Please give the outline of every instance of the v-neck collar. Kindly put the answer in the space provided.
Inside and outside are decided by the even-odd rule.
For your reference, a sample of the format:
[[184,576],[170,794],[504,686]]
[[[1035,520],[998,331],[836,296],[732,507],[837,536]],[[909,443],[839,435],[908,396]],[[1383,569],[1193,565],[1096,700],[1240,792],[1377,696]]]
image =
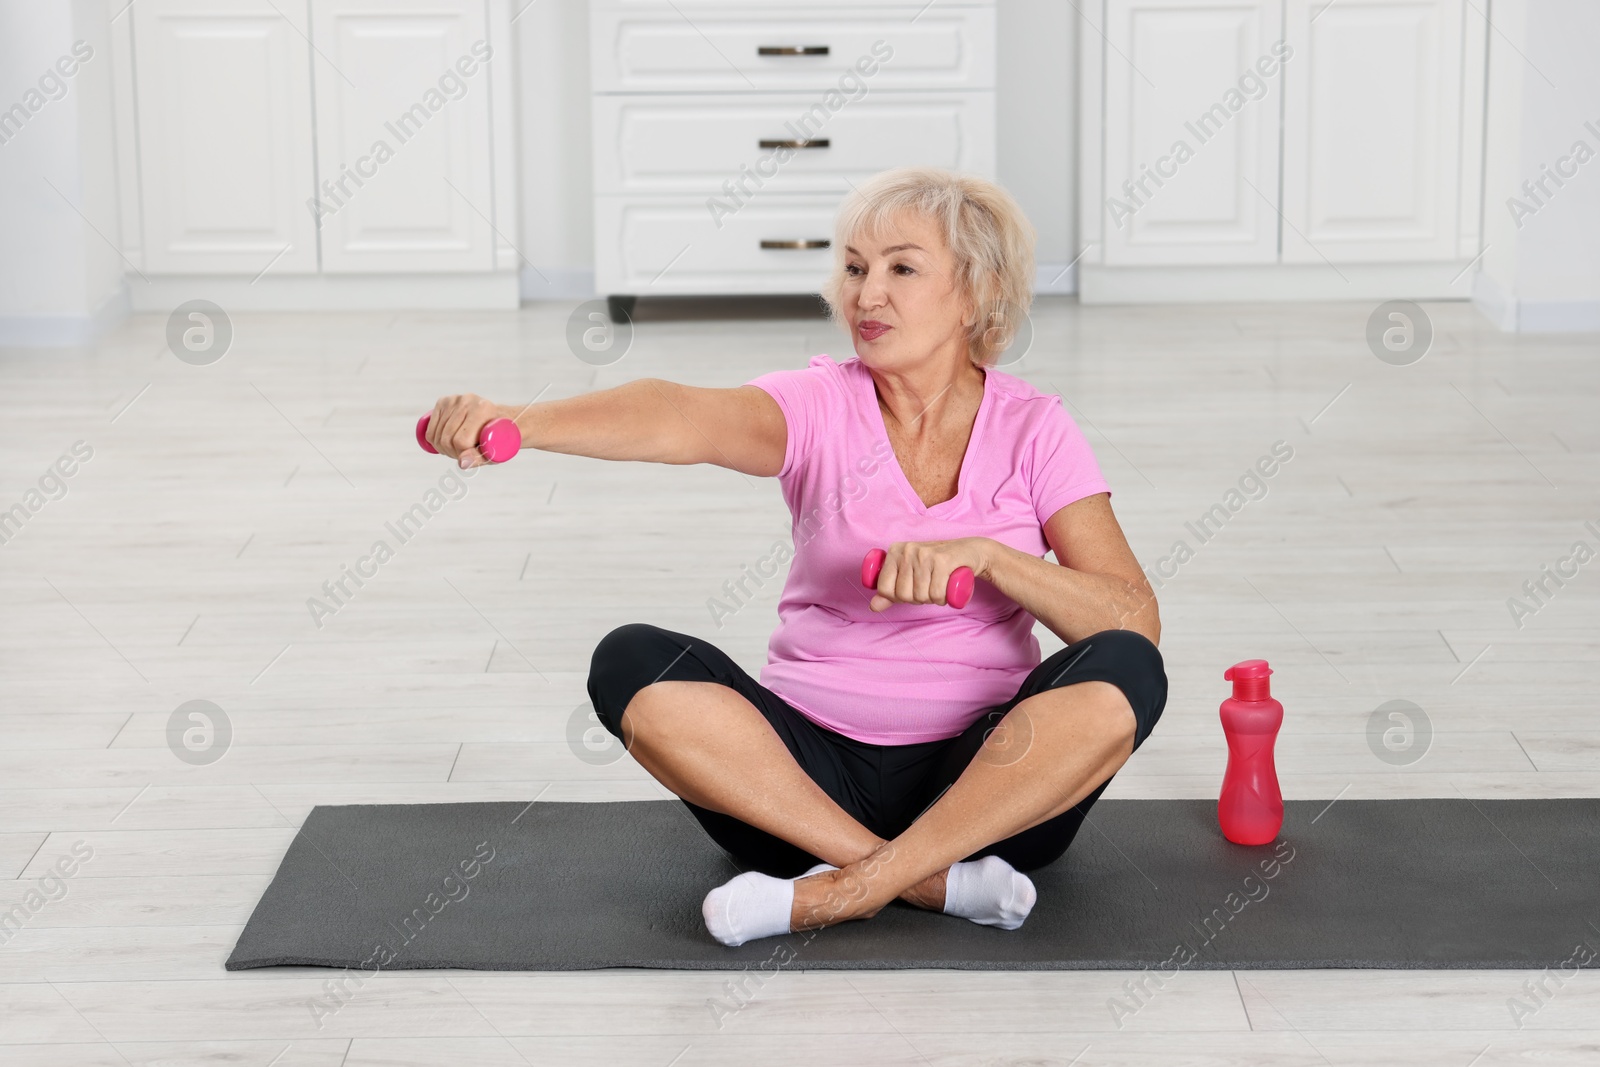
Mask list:
[[887,432],[873,377],[865,364],[861,362],[860,369],[871,413],[872,423],[881,441],[888,447],[894,473],[910,503],[923,515],[933,516],[954,508],[962,499],[969,486],[969,470],[986,424],[986,418],[991,406],[992,382],[991,367],[979,366],[984,374],[983,392],[959,471],[956,492],[952,497],[931,506],[924,503],[904,473]]

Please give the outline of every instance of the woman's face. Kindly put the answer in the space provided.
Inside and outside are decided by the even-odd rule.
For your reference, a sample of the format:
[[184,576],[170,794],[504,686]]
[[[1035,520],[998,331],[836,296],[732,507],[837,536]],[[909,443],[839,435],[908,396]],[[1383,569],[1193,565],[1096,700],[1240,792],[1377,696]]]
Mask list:
[[859,233],[846,247],[845,280],[841,295],[843,311],[850,324],[856,352],[872,367],[902,367],[921,362],[933,352],[952,345],[966,352],[964,319],[971,318],[970,302],[963,298],[957,279],[954,258],[934,224],[919,215],[901,212],[878,234]]

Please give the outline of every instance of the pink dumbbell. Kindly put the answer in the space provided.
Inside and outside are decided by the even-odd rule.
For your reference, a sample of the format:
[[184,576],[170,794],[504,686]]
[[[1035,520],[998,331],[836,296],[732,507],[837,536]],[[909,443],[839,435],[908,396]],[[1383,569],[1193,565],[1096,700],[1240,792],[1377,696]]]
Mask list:
[[[958,609],[964,608],[969,601],[975,588],[975,574],[969,567],[961,566],[952,573],[947,583],[946,598],[948,606]],[[862,564],[861,581],[866,588],[875,589],[887,554],[884,549],[874,548],[867,553]]]
[[[521,447],[521,435],[519,427],[512,419],[498,418],[488,423],[480,430],[478,448],[491,463],[503,463],[516,456]],[[431,413],[422,415],[416,426],[416,439],[424,451],[433,454],[438,454],[428,441],[426,435]]]

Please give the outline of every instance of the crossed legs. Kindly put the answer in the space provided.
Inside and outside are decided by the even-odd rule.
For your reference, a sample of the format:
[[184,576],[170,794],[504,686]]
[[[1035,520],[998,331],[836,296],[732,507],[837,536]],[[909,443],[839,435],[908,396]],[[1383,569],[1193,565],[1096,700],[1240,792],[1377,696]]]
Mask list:
[[892,841],[881,838],[848,814],[804,772],[759,710],[737,691],[716,682],[663,681],[639,688],[620,718],[623,741],[636,760],[670,791],[692,804],[730,816],[791,843],[839,869],[796,881],[790,929],[803,930],[871,916],[897,897],[933,911],[943,908],[948,867],[985,847],[1066,812],[1113,775],[1132,754],[1137,719],[1121,690],[1106,681],[1085,681],[1044,691],[1019,701],[994,730],[957,780],[908,828]]

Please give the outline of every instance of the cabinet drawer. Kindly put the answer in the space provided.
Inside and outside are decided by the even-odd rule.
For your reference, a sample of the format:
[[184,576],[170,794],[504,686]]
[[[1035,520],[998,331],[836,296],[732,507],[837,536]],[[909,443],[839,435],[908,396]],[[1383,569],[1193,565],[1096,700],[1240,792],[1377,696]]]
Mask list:
[[868,93],[830,113],[818,94],[602,96],[594,97],[596,191],[603,194],[682,193],[730,198],[725,182],[740,190],[739,199],[756,192],[825,192],[842,194],[868,176],[900,165],[931,165],[982,174],[994,170],[994,94],[983,91],[962,93]]
[[830,241],[840,196],[758,196],[734,213],[713,221],[702,198],[686,197],[643,199],[600,196],[596,198],[596,285],[598,292],[652,295],[728,292],[753,293],[818,293],[833,263],[831,248],[788,249],[762,248],[762,242]]
[[849,92],[860,82],[874,88],[937,89],[994,88],[995,12],[991,7],[934,7],[913,22],[902,8],[863,8],[821,15],[804,8],[712,10],[689,17],[666,7],[660,14],[600,9],[591,10],[591,73],[594,92],[800,90]]
[[[707,14],[741,14],[750,9],[797,10],[795,0],[590,0],[591,9],[657,14],[679,11],[693,15],[697,20]],[[872,0],[873,8],[900,9],[908,19],[930,6],[928,0]],[[860,6],[860,0],[814,0],[804,5],[803,14],[826,9],[852,9]],[[947,4],[942,6],[980,7],[993,6],[997,0],[963,0],[958,4]]]

